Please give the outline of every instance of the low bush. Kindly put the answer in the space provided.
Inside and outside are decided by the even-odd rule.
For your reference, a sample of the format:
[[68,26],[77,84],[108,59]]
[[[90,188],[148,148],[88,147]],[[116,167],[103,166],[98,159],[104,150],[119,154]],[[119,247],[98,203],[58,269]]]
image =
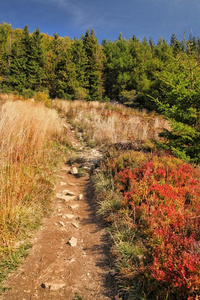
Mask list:
[[46,107],[51,108],[52,108],[52,101],[49,97],[49,95],[48,91],[37,91],[39,92],[35,92],[34,95],[34,99],[36,102],[40,102],[44,104]]
[[[200,175],[198,170],[180,160],[165,154],[149,155],[138,152],[130,151],[124,154],[111,155],[101,167],[103,173],[94,179],[97,193],[99,193],[99,186],[101,186],[100,201],[100,211],[113,226],[111,230],[114,241],[113,254],[115,255],[118,272],[125,288],[129,290],[130,299],[199,299],[200,291]],[[99,181],[104,182],[102,186],[98,183]]]

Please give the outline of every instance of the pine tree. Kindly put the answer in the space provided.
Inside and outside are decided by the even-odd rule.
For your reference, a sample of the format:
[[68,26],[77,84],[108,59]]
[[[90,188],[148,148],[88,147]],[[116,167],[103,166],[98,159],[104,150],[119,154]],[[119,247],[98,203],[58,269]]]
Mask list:
[[42,87],[44,76],[44,65],[45,61],[44,50],[42,46],[41,40],[42,38],[39,28],[37,28],[33,33],[31,38],[30,41],[30,51],[28,48],[27,59],[28,57],[27,68],[27,74],[29,85],[28,87],[33,90],[40,90]]
[[172,129],[170,131],[166,130],[161,135],[166,138],[167,147],[176,155],[187,161],[191,161],[196,163],[200,163],[200,83],[200,65],[198,64],[196,54],[193,53],[190,48],[190,43],[187,42],[187,53],[182,53],[168,65],[168,69],[163,71],[158,74],[158,79],[160,82],[160,94],[159,98],[155,99],[159,109],[167,116],[170,121]]
[[103,45],[103,50],[105,54],[104,69],[105,88],[107,96],[112,100],[116,100],[122,102],[125,100],[124,95],[128,95],[127,91],[130,91],[134,89],[132,79],[133,60],[130,51],[130,44],[128,40],[123,39],[121,33],[119,38],[114,42],[104,40]]
[[179,41],[177,39],[175,34],[172,34],[170,42],[170,45],[173,49],[173,53],[175,57],[178,53],[180,53],[181,49],[181,45]]
[[77,85],[75,89],[75,96],[74,94],[75,99],[82,99],[82,100],[87,98],[89,94],[88,88],[89,84],[86,72],[86,70],[88,63],[88,59],[84,48],[83,41],[80,39],[79,41],[76,37],[74,40],[74,44],[72,45],[72,49],[73,61],[76,67],[76,80],[78,84]]
[[58,97],[58,71],[59,73],[58,67],[59,61],[60,61],[64,51],[63,39],[59,37],[60,36],[56,33],[55,32],[54,37],[50,42],[49,44],[49,48],[46,52],[46,59],[44,67],[45,71],[45,85],[49,91],[50,97],[53,98]]
[[11,25],[6,23],[2,23],[1,25],[0,23],[0,84],[1,82],[3,86],[6,86],[7,84],[10,72],[10,59],[11,51],[12,39],[12,35],[13,31]]
[[28,76],[27,72],[28,60],[28,56],[30,48],[30,39],[29,32],[27,24],[24,29],[18,36],[15,40],[12,45],[11,51],[10,70],[9,85],[13,87],[11,88],[19,92],[22,92],[23,90],[28,88]]
[[87,61],[86,70],[87,77],[86,79],[88,83],[88,89],[89,93],[88,100],[101,100],[103,96],[103,77],[102,79],[103,73],[103,55],[101,47],[98,43],[97,39],[95,36],[93,28],[91,31],[87,30],[85,35],[86,36],[82,37],[84,49],[87,57]]

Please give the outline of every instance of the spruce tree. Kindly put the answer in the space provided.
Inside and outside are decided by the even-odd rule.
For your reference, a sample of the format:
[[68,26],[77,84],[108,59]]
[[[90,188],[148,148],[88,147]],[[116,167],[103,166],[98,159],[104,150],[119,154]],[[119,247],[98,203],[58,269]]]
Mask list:
[[28,56],[30,48],[30,39],[29,32],[27,24],[24,29],[15,41],[13,42],[11,50],[10,74],[9,81],[9,85],[13,87],[11,88],[19,92],[21,92],[29,87],[27,70],[28,68]]
[[76,37],[74,40],[74,44],[72,45],[72,49],[73,61],[75,65],[76,78],[77,86],[75,87],[75,91],[74,98],[77,99],[83,100],[87,98],[89,93],[88,88],[89,84],[86,72],[87,65],[88,63],[88,59],[83,45],[83,41],[80,39],[79,41]]
[[177,38],[176,39],[176,35],[174,34],[172,34],[170,42],[170,45],[173,49],[173,53],[175,57],[178,53],[180,53],[181,49],[181,45]]
[[11,53],[12,37],[13,31],[11,25],[6,23],[2,23],[1,25],[0,23],[0,83],[2,83],[2,86],[7,86],[10,72],[10,59]]
[[42,87],[44,76],[44,67],[45,59],[44,52],[41,41],[42,37],[42,36],[38,27],[33,33],[31,38],[30,41],[30,49],[28,54],[27,52],[27,59],[28,57],[27,66],[27,74],[29,85],[28,87],[33,90],[40,90]]
[[88,83],[88,89],[89,93],[88,100],[101,100],[103,96],[103,55],[101,47],[98,43],[97,39],[95,35],[93,28],[91,31],[87,30],[85,35],[86,36],[82,37],[84,49],[87,57],[86,74],[87,78],[86,79]]
[[181,53],[168,65],[168,69],[164,70],[158,74],[158,79],[160,83],[160,94],[158,98],[154,99],[158,106],[159,110],[167,116],[171,124],[171,130],[165,130],[161,135],[166,138],[166,145],[172,151],[175,156],[178,156],[187,161],[198,163],[200,162],[200,83],[200,65],[198,64],[196,54],[191,51],[190,42],[187,42],[187,53]]
[[127,90],[128,92],[134,89],[132,79],[133,60],[130,51],[130,44],[128,40],[123,39],[121,33],[119,38],[114,42],[104,40],[103,45],[103,50],[105,54],[104,67],[104,72],[105,88],[107,96],[112,100],[116,100],[122,102],[124,101],[124,94],[128,95]]

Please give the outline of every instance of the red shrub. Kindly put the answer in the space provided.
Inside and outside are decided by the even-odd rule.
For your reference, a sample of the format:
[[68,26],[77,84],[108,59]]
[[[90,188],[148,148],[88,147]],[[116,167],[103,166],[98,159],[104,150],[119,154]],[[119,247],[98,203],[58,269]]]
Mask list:
[[149,157],[149,161],[144,160],[144,163],[131,169],[127,167],[118,172],[114,177],[118,191],[122,193],[122,205],[129,206],[130,210],[134,210],[134,216],[133,221],[137,224],[141,231],[148,236],[148,247],[151,249],[152,259],[148,264],[145,274],[157,281],[168,286],[171,293],[181,295],[190,299],[200,291],[200,174],[192,166],[172,157],[155,157]]

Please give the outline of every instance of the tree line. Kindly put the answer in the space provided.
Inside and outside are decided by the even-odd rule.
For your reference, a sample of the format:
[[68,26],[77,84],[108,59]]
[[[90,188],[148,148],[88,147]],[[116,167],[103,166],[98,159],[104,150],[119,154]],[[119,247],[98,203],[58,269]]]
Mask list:
[[173,33],[169,43],[164,39],[159,39],[156,44],[150,37],[149,41],[145,38],[141,41],[134,35],[129,39],[124,39],[121,34],[115,41],[104,40],[100,45],[93,30],[88,30],[80,39],[74,38],[73,40],[68,37],[61,37],[56,33],[52,36],[42,34],[38,28],[31,34],[26,25],[23,29],[13,29],[10,24],[2,23],[0,27],[0,83],[2,92],[16,92],[30,98],[37,91],[45,91],[53,98],[93,100],[113,100],[140,108],[146,108],[150,110],[156,110],[165,114],[171,120],[172,130],[162,133],[168,141],[167,145],[174,154],[186,160],[200,162],[200,64],[200,39],[195,37],[191,33],[187,39],[183,36],[180,42]]

